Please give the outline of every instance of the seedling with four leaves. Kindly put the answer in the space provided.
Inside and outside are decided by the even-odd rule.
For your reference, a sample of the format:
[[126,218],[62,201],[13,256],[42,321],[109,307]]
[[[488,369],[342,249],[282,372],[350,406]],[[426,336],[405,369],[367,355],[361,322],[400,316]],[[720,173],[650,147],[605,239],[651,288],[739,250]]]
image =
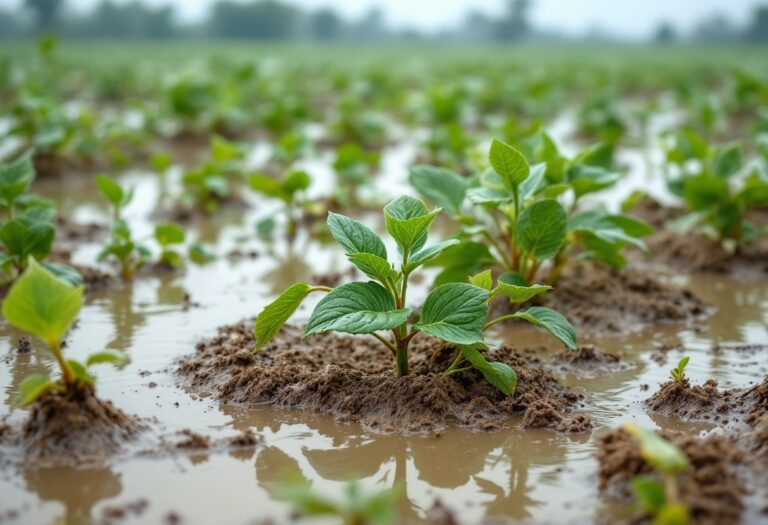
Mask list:
[[111,349],[91,354],[84,363],[71,359],[67,359],[63,356],[61,341],[77,316],[83,304],[83,286],[76,287],[57,277],[30,257],[25,271],[11,287],[2,305],[3,316],[12,325],[42,340],[57,362],[61,376],[58,380],[51,380],[47,375],[39,374],[30,375],[23,380],[20,386],[19,405],[28,405],[50,392],[70,392],[85,388],[93,390],[95,383],[95,379],[88,370],[94,364],[109,363],[121,366],[127,362],[127,357],[122,353]]
[[685,374],[685,369],[689,362],[690,358],[686,356],[680,360],[677,366],[671,370],[670,374],[672,379],[675,383],[683,385],[688,383],[688,379]]
[[418,322],[412,321],[412,311],[408,304],[408,284],[414,271],[459,241],[450,239],[427,247],[428,232],[440,209],[429,211],[423,202],[411,197],[401,197],[384,207],[385,227],[399,248],[399,263],[397,267],[390,263],[384,242],[370,229],[357,220],[329,212],[328,227],[332,235],[345,251],[349,261],[372,280],[345,284],[333,289],[301,283],[294,284],[258,315],[255,324],[256,350],[260,349],[273,339],[307,296],[315,292],[328,293],[315,308],[306,325],[305,336],[330,332],[372,335],[391,351],[395,361],[397,376],[409,374],[409,343],[417,333],[422,332],[457,347],[455,359],[444,373],[450,375],[473,367],[479,370],[487,380],[507,395],[513,395],[516,384],[516,374],[507,364],[487,361],[483,353],[488,347],[484,334],[487,329],[507,319],[520,319],[545,328],[572,350],[576,348],[576,334],[570,323],[560,314],[548,308],[536,307],[489,320],[489,302],[494,296],[505,295],[514,303],[521,303],[549,288],[541,285],[528,286],[500,279],[494,287],[490,271],[472,277],[471,282],[443,284],[432,289],[424,302]]

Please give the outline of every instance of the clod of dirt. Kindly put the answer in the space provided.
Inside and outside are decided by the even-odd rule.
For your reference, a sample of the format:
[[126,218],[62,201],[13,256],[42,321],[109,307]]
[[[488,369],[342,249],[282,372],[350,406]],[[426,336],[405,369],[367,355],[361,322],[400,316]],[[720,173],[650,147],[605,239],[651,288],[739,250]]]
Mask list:
[[618,271],[594,262],[582,261],[573,265],[564,273],[553,291],[544,297],[542,304],[564,314],[579,332],[603,332],[624,333],[634,331],[646,326],[662,323],[691,321],[704,316],[708,310],[705,304],[690,291],[658,281],[647,273],[630,268]]
[[592,377],[608,373],[613,373],[634,368],[634,363],[624,362],[618,354],[604,351],[596,346],[589,344],[580,345],[576,351],[565,350],[552,356],[547,365],[558,372],[583,377]]
[[689,422],[710,422],[725,426],[734,426],[746,423],[748,418],[755,418],[768,411],[768,379],[754,388],[720,391],[715,380],[710,379],[702,385],[691,386],[687,380],[680,382],[669,381],[661,385],[660,389],[645,402],[646,407],[653,412],[668,416],[676,417]]
[[133,438],[145,426],[136,418],[126,414],[107,401],[99,400],[91,388],[82,388],[62,393],[51,393],[34,402],[28,421],[24,424],[20,438],[21,444],[25,450],[25,460],[46,464],[79,464],[90,461],[98,461],[118,452],[123,444]]
[[253,447],[259,444],[261,441],[260,439],[253,430],[250,428],[235,436],[230,439],[229,445],[233,447]]
[[206,436],[188,429],[183,429],[178,433],[185,438],[176,443],[176,448],[183,449],[198,449],[200,450],[209,448],[211,444],[210,438]]
[[763,238],[754,244],[749,244],[737,247],[733,252],[729,252],[718,241],[698,232],[687,232],[665,231],[652,236],[647,242],[653,262],[662,263],[683,272],[704,272],[740,274],[745,273],[768,274],[768,243]]
[[[729,439],[719,436],[712,436],[702,440],[685,434],[663,433],[664,437],[680,447],[690,460],[690,469],[678,477],[681,500],[688,505],[693,524],[738,524],[744,507],[742,499],[746,492],[736,473],[736,467],[744,462],[744,456]],[[614,504],[627,504],[633,500],[629,482],[638,475],[650,475],[654,470],[642,459],[636,440],[622,428],[601,436],[597,453],[599,464],[599,489],[604,498]],[[644,515],[637,515],[626,521],[634,523],[644,521]]]
[[84,242],[94,242],[104,237],[108,231],[108,226],[103,224],[95,223],[77,223],[63,216],[58,216],[56,220],[56,241]]
[[[327,334],[302,340],[302,330],[288,325],[277,338],[258,353],[254,352],[254,342],[251,322],[244,322],[237,325],[222,327],[218,336],[198,344],[196,353],[181,362],[178,370],[188,386],[198,392],[213,392],[224,402],[250,404],[265,403],[280,407],[303,408],[332,415],[341,420],[358,422],[368,429],[380,432],[430,432],[452,425],[482,430],[497,430],[506,426],[511,416],[526,410],[533,403],[540,400],[556,403],[562,416],[579,403],[580,397],[508,346],[489,352],[489,359],[506,363],[517,372],[518,383],[514,398],[507,397],[492,386],[474,369],[447,377],[442,375],[457,351],[449,345],[420,334],[411,343],[411,374],[402,378],[395,377],[393,358],[386,348],[373,338],[342,336]],[[573,431],[574,425],[567,425],[567,431]]]
[[592,429],[592,423],[590,419],[583,414],[578,414],[562,415],[563,406],[557,399],[540,399],[530,404],[524,413],[522,421],[519,425],[523,428],[551,428],[562,433],[577,433],[586,432]]

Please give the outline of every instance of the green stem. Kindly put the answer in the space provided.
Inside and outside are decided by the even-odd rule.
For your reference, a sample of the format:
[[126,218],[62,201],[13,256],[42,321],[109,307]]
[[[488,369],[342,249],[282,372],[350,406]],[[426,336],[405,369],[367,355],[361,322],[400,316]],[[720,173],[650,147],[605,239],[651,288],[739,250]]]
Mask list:
[[57,362],[61,370],[63,381],[67,387],[75,385],[77,380],[73,371],[69,364],[63,357],[61,350],[60,343],[57,341],[49,341],[49,347]]
[[508,314],[492,320],[487,323],[486,324],[482,330],[486,330],[492,326],[496,324],[507,320],[516,318],[516,314]]
[[465,366],[467,367],[458,368],[448,371],[444,372],[442,376],[448,377],[451,375],[462,372],[470,370],[474,367],[470,366]]
[[[408,353],[408,347],[410,339],[407,332],[407,321],[394,330],[395,344],[396,350],[395,354],[396,360],[396,371],[399,378],[409,374]],[[408,281],[409,274],[405,270],[408,264],[409,248],[407,247],[403,249],[402,266],[401,265],[402,276],[402,281],[400,293],[396,298],[396,304],[399,309],[405,308],[406,304]]]
[[396,350],[396,368],[397,376],[401,377],[405,376],[409,374],[408,351],[408,341],[400,341]]
[[384,344],[392,353],[396,355],[397,354],[397,350],[395,346],[389,341],[382,336],[374,332],[370,334]]
[[465,359],[460,349],[456,356],[448,368],[444,371],[443,375],[446,376],[450,375],[456,371],[458,366]]

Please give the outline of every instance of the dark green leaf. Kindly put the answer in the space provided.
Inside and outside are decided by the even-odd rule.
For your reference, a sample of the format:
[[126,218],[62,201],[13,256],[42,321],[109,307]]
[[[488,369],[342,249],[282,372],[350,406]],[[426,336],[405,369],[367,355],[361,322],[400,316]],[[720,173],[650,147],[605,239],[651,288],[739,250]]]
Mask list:
[[525,320],[533,324],[544,328],[566,345],[569,349],[573,350],[577,349],[576,333],[573,327],[563,315],[551,309],[544,307],[531,307],[526,310],[515,313],[513,317]]
[[386,249],[381,239],[371,230],[360,222],[345,216],[329,212],[327,222],[329,230],[333,237],[342,247],[349,256],[358,253],[367,253],[375,255],[382,259],[387,259]]
[[482,288],[466,283],[450,283],[436,287],[428,296],[424,304],[420,321],[414,328],[450,343],[470,345],[483,341],[483,329],[487,319],[489,292]]
[[416,190],[425,198],[454,215],[461,213],[462,204],[469,184],[464,178],[452,171],[447,169],[423,165],[410,168],[409,180]]
[[567,231],[567,215],[564,209],[556,200],[546,199],[534,203],[524,209],[518,220],[516,227],[516,237],[521,248],[536,259],[541,260],[551,259],[560,249],[565,239]]

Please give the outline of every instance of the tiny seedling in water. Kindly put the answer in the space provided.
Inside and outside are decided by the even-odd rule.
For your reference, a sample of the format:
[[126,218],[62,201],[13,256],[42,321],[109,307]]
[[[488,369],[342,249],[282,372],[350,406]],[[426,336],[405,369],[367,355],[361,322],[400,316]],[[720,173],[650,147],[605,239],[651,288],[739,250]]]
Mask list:
[[[414,271],[459,241],[448,240],[426,247],[428,232],[440,209],[429,211],[423,202],[411,197],[400,197],[383,208],[387,231],[399,247],[400,257],[398,269],[391,264],[383,241],[371,230],[360,222],[342,215],[329,212],[328,227],[333,237],[344,249],[350,262],[371,279],[366,282],[352,282],[333,289],[301,283],[294,284],[258,315],[255,325],[256,349],[260,349],[276,336],[285,323],[309,294],[316,292],[329,293],[316,306],[305,328],[305,336],[330,332],[372,335],[388,348],[394,356],[397,376],[406,376],[409,372],[408,344],[419,331],[458,347],[455,359],[444,373],[450,375],[475,367],[491,383],[507,395],[513,395],[516,384],[516,375],[510,367],[502,363],[487,361],[483,353],[487,348],[484,332],[493,325],[509,319],[521,319],[544,328],[572,349],[576,349],[576,335],[572,326],[561,314],[548,308],[536,307],[489,320],[489,302],[493,297],[506,295],[512,303],[522,303],[550,288],[542,285],[528,286],[501,278],[494,287],[490,270],[472,277],[470,282],[443,284],[432,289],[421,308],[419,322],[413,322],[407,298],[409,280]],[[378,332],[390,332],[389,337]]]
[[689,362],[689,357],[686,356],[680,360],[677,366],[671,370],[671,378],[675,383],[683,385],[688,383],[688,380],[685,374],[685,369]]
[[30,258],[26,271],[11,287],[2,306],[2,313],[10,324],[42,340],[57,362],[61,376],[59,380],[53,381],[47,375],[35,374],[27,377],[21,382],[18,404],[23,405],[29,404],[50,392],[67,392],[85,388],[93,390],[95,383],[95,379],[88,370],[93,364],[110,363],[120,366],[127,362],[127,357],[121,352],[110,350],[94,353],[84,363],[63,357],[61,341],[78,314],[83,304],[83,286],[76,287],[65,281],[60,279]]
[[642,459],[652,467],[661,478],[661,480],[654,476],[642,476],[635,478],[632,482],[632,488],[642,509],[647,513],[652,516],[654,525],[685,525],[689,523],[689,512],[687,506],[680,500],[677,476],[689,468],[689,461],[685,453],[676,446],[656,434],[631,423],[626,423],[624,428],[638,442]]
[[400,492],[396,489],[389,489],[367,493],[363,491],[357,481],[349,481],[344,488],[343,498],[334,498],[320,493],[312,489],[311,483],[299,475],[288,480],[278,487],[276,494],[277,498],[288,502],[296,513],[304,518],[321,517],[332,517],[340,519],[344,525],[389,525],[395,521],[395,506],[400,496]]
[[289,240],[293,240],[296,235],[301,218],[303,201],[302,196],[311,184],[311,177],[304,171],[292,171],[281,180],[276,180],[264,174],[254,174],[249,179],[249,183],[252,189],[268,197],[278,199],[284,203],[287,220],[287,235]]

